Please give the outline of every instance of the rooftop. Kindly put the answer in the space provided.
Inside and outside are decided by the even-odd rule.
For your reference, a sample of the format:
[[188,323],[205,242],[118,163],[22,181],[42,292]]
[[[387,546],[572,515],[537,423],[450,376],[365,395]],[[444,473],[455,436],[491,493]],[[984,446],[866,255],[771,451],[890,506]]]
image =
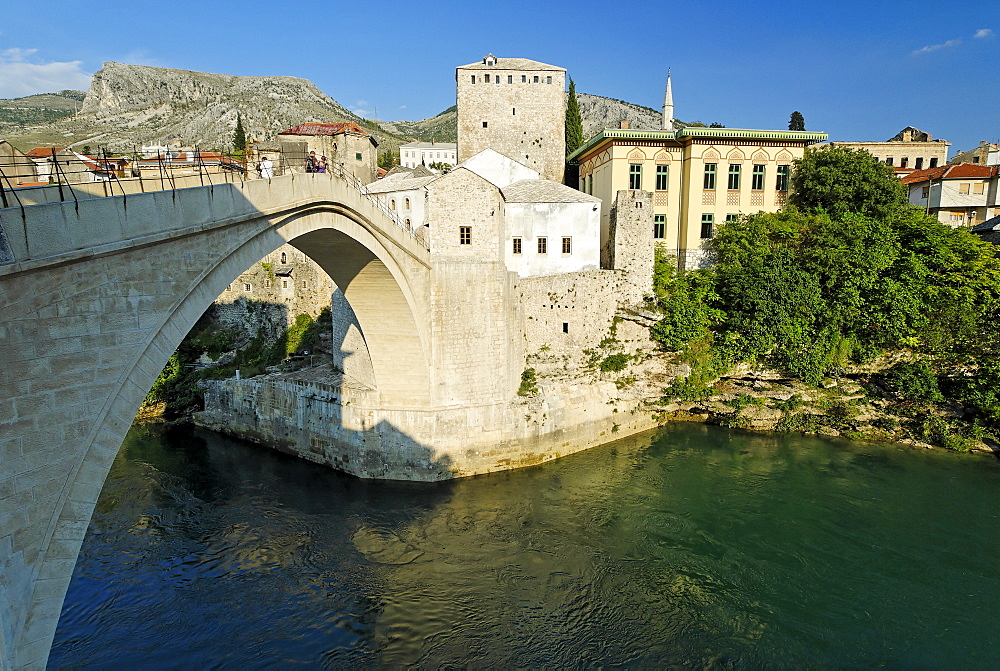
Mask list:
[[918,183],[935,179],[984,179],[992,177],[998,174],[998,166],[991,166],[966,163],[941,166],[912,172],[901,180],[904,184]]
[[[479,62],[461,66],[457,69],[488,70],[533,70],[556,71],[565,71],[565,68],[551,65],[528,59],[520,58],[494,58],[491,54]],[[487,65],[486,60],[491,59],[492,65]]]
[[641,140],[675,140],[681,142],[688,138],[701,137],[710,137],[722,140],[729,139],[778,140],[800,141],[806,143],[818,142],[827,140],[828,134],[821,132],[773,130],[727,128],[686,127],[676,131],[666,130],[621,129],[605,129],[587,141],[566,158],[571,159],[577,158],[605,140],[612,139]]
[[438,142],[423,142],[417,141],[400,145],[400,149],[425,149],[448,150],[457,150],[457,143]]
[[505,201],[511,203],[590,203],[601,204],[600,199],[554,181],[539,179],[525,179],[513,183],[501,189]]
[[323,135],[334,135],[346,132],[350,132],[368,135],[361,127],[352,122],[328,123],[307,122],[283,131],[279,135],[289,134],[300,135],[310,135],[314,136]]
[[424,176],[414,177],[408,174],[398,173],[384,178],[366,186],[367,192],[371,194],[385,193],[414,190],[421,188],[438,177],[437,175]]

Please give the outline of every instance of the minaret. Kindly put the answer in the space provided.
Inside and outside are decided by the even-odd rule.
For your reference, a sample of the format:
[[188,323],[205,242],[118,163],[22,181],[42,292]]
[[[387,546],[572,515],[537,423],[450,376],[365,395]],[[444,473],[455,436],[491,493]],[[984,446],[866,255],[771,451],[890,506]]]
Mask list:
[[668,72],[663,108],[663,117],[662,128],[665,130],[673,130],[673,123],[674,119],[673,112],[673,105],[670,69],[668,67]]

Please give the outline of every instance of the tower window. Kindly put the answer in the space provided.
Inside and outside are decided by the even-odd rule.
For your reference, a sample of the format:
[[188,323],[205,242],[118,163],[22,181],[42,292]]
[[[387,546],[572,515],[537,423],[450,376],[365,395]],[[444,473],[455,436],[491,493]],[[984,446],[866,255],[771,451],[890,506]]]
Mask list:
[[522,75],[521,81],[522,83],[526,83],[527,81],[527,77],[526,75]]
[[572,237],[562,237],[562,254],[572,254]]
[[508,75],[507,80],[508,85],[513,83],[513,75]]
[[485,75],[484,76],[484,82],[486,83],[490,83],[490,76],[491,75],[487,74]]
[[930,168],[934,168],[937,167],[938,161],[939,160],[935,157],[930,159]]
[[472,74],[474,75],[471,75],[471,83],[474,84],[476,83],[476,75]]
[[244,286],[244,291],[247,292],[251,292],[252,290],[252,285],[249,283],[245,283]]
[[922,169],[924,160],[922,157],[918,157],[917,159],[916,157],[915,168],[918,170]]
[[893,157],[887,157],[886,160],[886,165],[892,166],[894,162],[894,161]]
[[512,108],[512,115],[516,115],[516,108]]
[[548,84],[552,84],[552,78],[551,76],[547,76],[546,79],[546,83]]
[[533,76],[533,83],[539,83],[540,78],[536,75],[537,76]]
[[460,226],[460,245],[471,245],[471,226]]
[[522,253],[522,239],[519,237],[514,237],[512,241],[512,253],[518,255]]
[[487,121],[483,121],[482,123],[482,127],[485,128],[489,127],[488,126],[488,122]]
[[563,323],[562,325],[562,329],[563,333],[568,333],[569,331],[569,323]]
[[283,264],[287,263],[287,254],[283,251],[280,256],[280,262]]
[[539,254],[547,254],[547,237],[539,237],[537,240],[537,249]]

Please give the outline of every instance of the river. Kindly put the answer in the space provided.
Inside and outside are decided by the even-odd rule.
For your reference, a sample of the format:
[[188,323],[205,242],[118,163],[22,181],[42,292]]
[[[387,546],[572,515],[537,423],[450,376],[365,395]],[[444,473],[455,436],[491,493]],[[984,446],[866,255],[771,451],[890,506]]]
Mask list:
[[362,481],[261,448],[185,427],[136,426],[129,434],[101,495],[68,591],[50,659],[51,668],[371,668],[375,667],[578,668],[617,666],[648,668],[996,668],[1000,662],[995,640],[1000,593],[999,465],[993,458],[789,435],[757,435],[697,424],[679,424],[586,451],[539,467],[430,485]]

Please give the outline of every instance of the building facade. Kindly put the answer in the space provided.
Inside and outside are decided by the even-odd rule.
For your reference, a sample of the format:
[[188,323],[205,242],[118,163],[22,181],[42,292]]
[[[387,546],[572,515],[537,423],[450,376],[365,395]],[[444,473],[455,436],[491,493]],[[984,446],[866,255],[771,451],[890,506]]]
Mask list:
[[898,177],[902,177],[913,171],[943,166],[947,161],[949,142],[941,139],[934,140],[930,134],[913,127],[907,127],[885,142],[867,141],[856,142],[832,141],[828,145],[866,151],[885,164],[893,167]]
[[377,162],[377,140],[353,122],[333,123],[319,123],[307,122],[281,132],[276,136],[281,150],[280,161],[275,161],[278,175],[289,169],[304,173],[306,159],[310,152],[315,152],[317,157],[326,156],[329,164],[338,164],[348,173],[352,174],[364,183],[372,182],[376,178]]
[[399,165],[406,168],[415,168],[421,165],[429,167],[433,164],[446,164],[453,167],[458,163],[457,156],[457,143],[411,142],[400,146],[400,160]]
[[1000,166],[990,166],[967,163],[956,165],[947,165],[932,169],[914,172],[902,179],[903,184],[907,186],[910,204],[922,208],[940,221],[953,227],[975,227],[998,214],[998,189]]
[[457,158],[461,163],[485,149],[492,149],[540,173],[541,178],[563,182],[565,162],[565,141],[566,69],[523,58],[497,58],[490,54],[478,62],[456,68],[458,129]]
[[609,237],[610,206],[619,190],[645,190],[653,193],[653,225],[649,234],[655,242],[677,258],[681,268],[699,267],[709,262],[706,245],[719,225],[740,215],[776,211],[786,204],[792,161],[803,156],[806,145],[827,139],[827,134],[818,132],[716,128],[685,128],[677,131],[665,130],[612,129],[602,132],[585,143],[568,158],[579,163],[580,190],[601,200],[601,245],[605,246]]

